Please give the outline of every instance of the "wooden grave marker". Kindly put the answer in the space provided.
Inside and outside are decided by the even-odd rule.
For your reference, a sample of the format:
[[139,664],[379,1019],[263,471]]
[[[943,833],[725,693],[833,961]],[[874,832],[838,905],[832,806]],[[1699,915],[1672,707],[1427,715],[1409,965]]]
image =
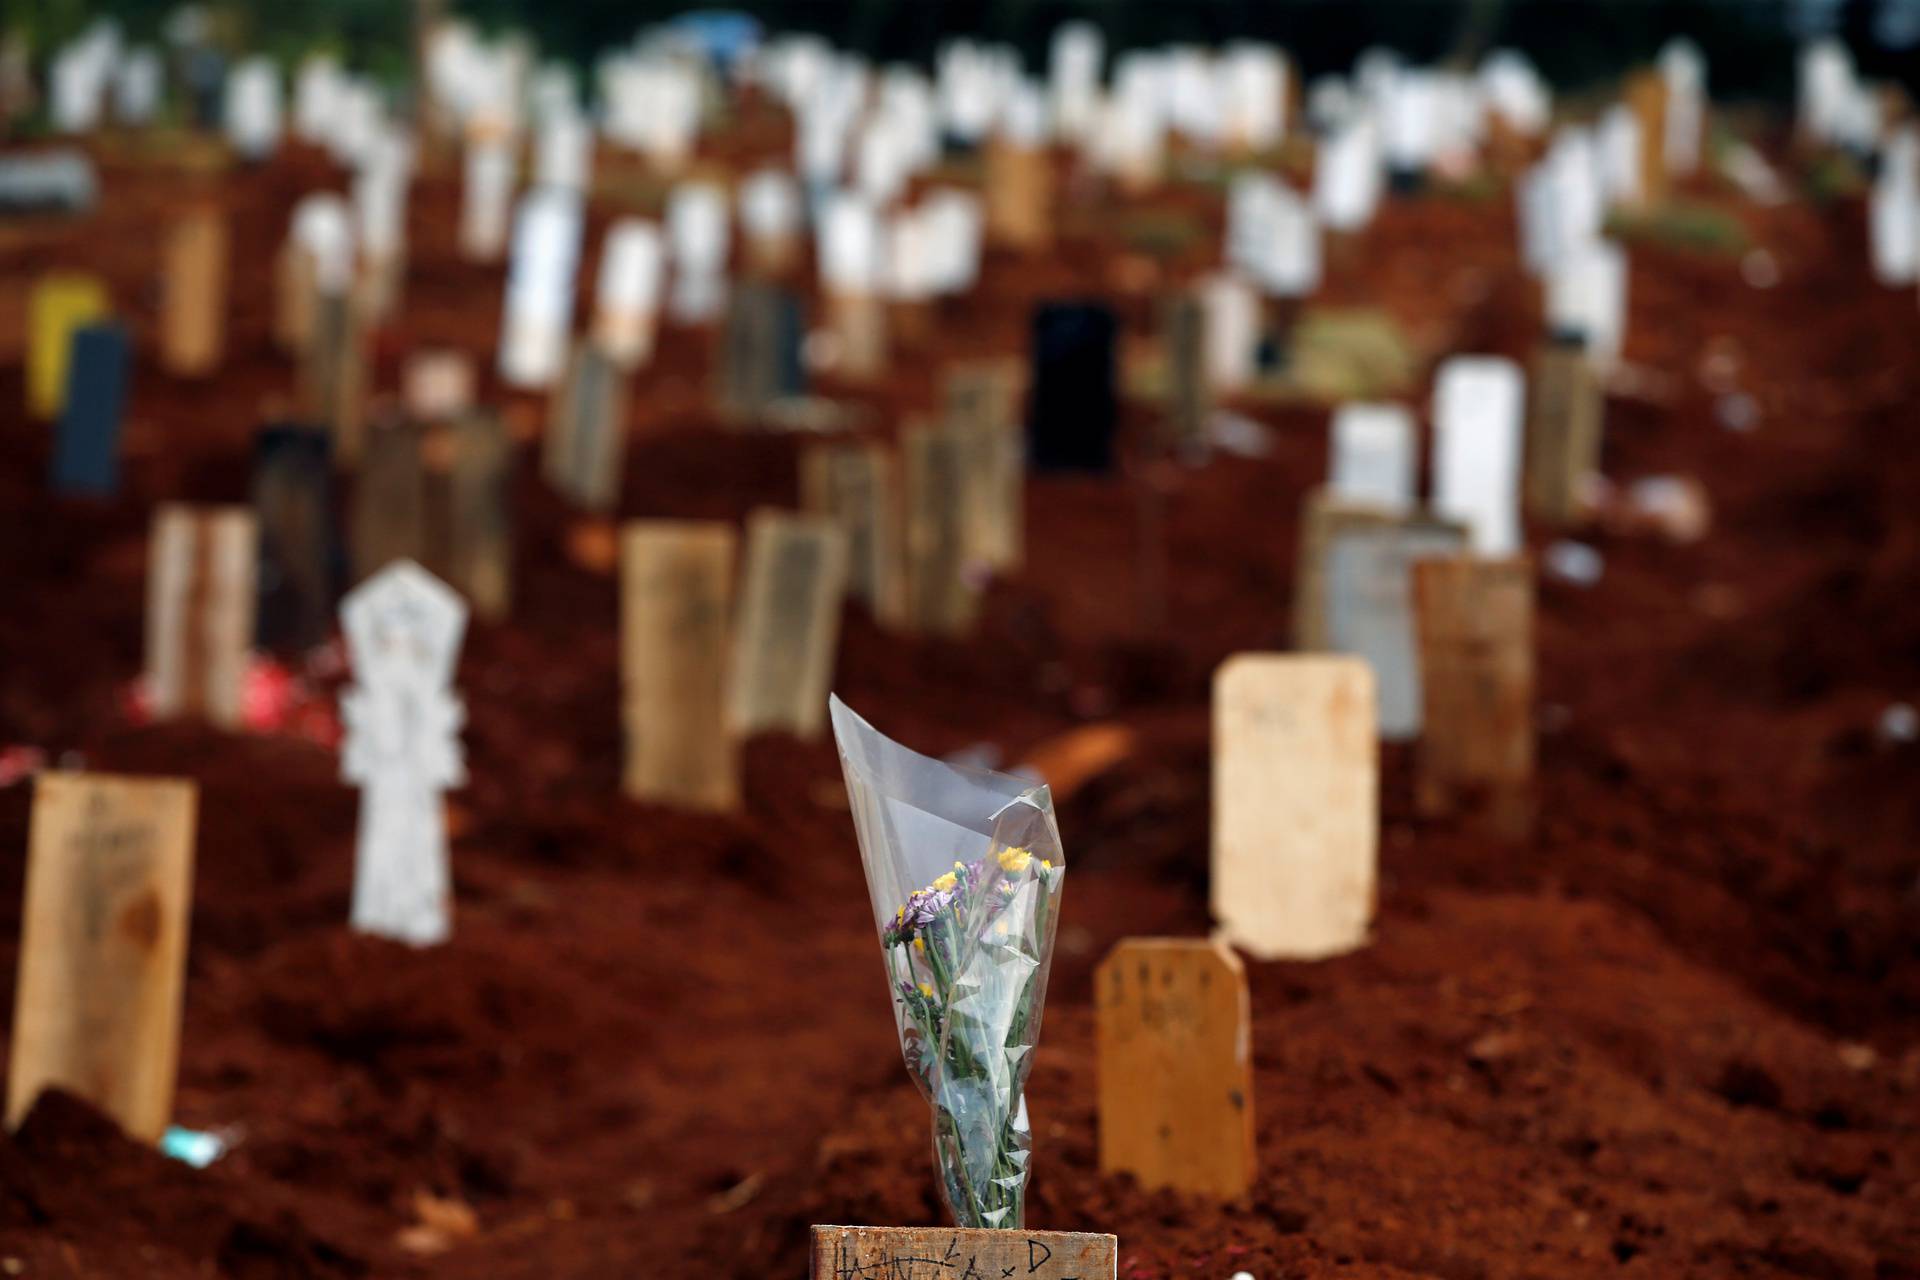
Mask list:
[[56,274],[42,277],[35,284],[28,304],[29,342],[26,377],[28,411],[35,419],[56,419],[65,410],[73,336],[79,329],[104,319],[109,313],[108,295],[101,281],[90,275]]
[[729,681],[729,729],[741,737],[765,730],[784,730],[803,738],[817,738],[824,727],[847,579],[848,535],[836,521],[761,508],[748,516],[746,554]]
[[429,554],[429,517],[422,427],[393,413],[376,421],[368,435],[362,467],[354,479],[349,524],[353,582],[363,582],[397,560],[425,561]]
[[1412,598],[1412,565],[1418,560],[1466,553],[1467,532],[1461,525],[1426,517],[1404,517],[1336,523],[1328,533],[1324,559],[1326,611],[1325,649],[1364,658],[1375,673],[1381,738],[1406,741],[1420,734],[1422,708],[1419,657]]
[[1534,759],[1533,698],[1533,582],[1531,562],[1523,557],[1494,560],[1464,557],[1416,562],[1413,579],[1423,690],[1423,734],[1416,760],[1416,805],[1424,815],[1464,812],[1501,836],[1518,839],[1530,829],[1532,816],[1531,785]]
[[998,136],[989,142],[985,150],[984,216],[989,240],[1021,252],[1045,250],[1052,243],[1052,175],[1048,150],[1042,145],[1027,145]]
[[166,241],[163,310],[161,321],[162,366],[175,376],[195,378],[211,375],[220,365],[223,353],[228,300],[229,234],[225,215],[216,208],[204,207],[189,213],[173,226]]
[[1396,518],[1392,512],[1376,507],[1343,501],[1324,488],[1316,488],[1307,494],[1301,506],[1300,529],[1296,552],[1293,612],[1293,646],[1301,652],[1322,652],[1330,650],[1327,565],[1328,551],[1337,533],[1348,528],[1389,523]]
[[1200,298],[1190,289],[1175,294],[1164,304],[1162,325],[1167,382],[1163,432],[1164,445],[1172,452],[1184,452],[1203,446],[1212,405],[1206,358],[1206,315]]
[[702,521],[633,521],[623,525],[621,537],[621,637],[623,710],[626,744],[623,790],[634,799],[715,811],[733,810],[739,801],[737,740],[727,727],[726,708],[736,534],[729,524]]
[[276,256],[274,271],[274,297],[273,332],[276,345],[291,356],[305,351],[315,328],[319,295],[316,265],[312,252],[294,236],[287,236]]
[[257,527],[253,511],[243,507],[197,507],[164,503],[155,514],[150,542],[146,634],[146,675],[153,716],[157,721],[196,716],[224,729],[241,725],[243,684],[249,645],[255,630]]
[[577,352],[562,392],[554,398],[544,445],[543,474],[550,485],[577,505],[590,512],[605,513],[617,508],[621,489],[628,402],[628,375],[604,352],[589,342]]
[[1313,959],[1339,954],[1364,945],[1375,905],[1378,834],[1378,771],[1374,677],[1364,661],[1348,656],[1245,653],[1230,658],[1216,671],[1213,688],[1212,910],[1227,940],[1260,959]]
[[35,778],[8,1081],[7,1123],[16,1128],[44,1089],[55,1086],[73,1092],[105,1111],[135,1140],[157,1143],[171,1120],[175,1089],[191,891],[197,788],[192,781],[48,772]]
[[920,1280],[920,1276],[989,1280],[1117,1280],[1118,1241],[1113,1235],[1041,1231],[939,1227],[866,1227],[814,1225],[809,1261],[809,1280]]
[[349,469],[359,466],[367,432],[365,335],[360,310],[353,291],[331,294],[316,292],[313,299],[311,328],[302,352],[299,370],[300,406],[302,418],[325,425],[333,436],[332,451],[336,466]]
[[802,393],[805,385],[800,349],[806,332],[799,299],[792,289],[756,279],[737,282],[729,292],[720,338],[717,395],[723,417],[743,425],[762,425],[773,402]]
[[1656,69],[1645,69],[1628,78],[1624,86],[1625,100],[1639,127],[1639,173],[1641,202],[1648,207],[1657,207],[1665,202],[1667,194],[1667,172],[1665,150],[1669,89],[1665,77]]
[[1581,343],[1554,343],[1540,349],[1533,366],[1525,468],[1525,491],[1529,507],[1539,519],[1561,525],[1572,524],[1578,515],[1587,478],[1599,471],[1604,405],[1599,377]]
[[979,589],[969,557],[968,519],[969,452],[966,438],[950,430],[922,423],[905,427],[900,438],[903,486],[906,605],[903,622],[913,632],[953,637],[971,629],[978,611]]
[[330,438],[324,430],[302,424],[286,423],[265,426],[255,438],[252,502],[259,529],[260,584],[256,638],[264,649],[303,652],[325,642],[332,632],[337,547],[332,500]]
[[513,584],[511,498],[513,452],[502,417],[492,409],[473,409],[455,418],[451,426],[452,465],[445,521],[445,565],[450,583],[465,595],[476,616],[489,621],[502,620],[510,610]]
[[848,591],[868,607],[875,620],[886,626],[899,626],[904,606],[904,564],[895,464],[889,450],[877,443],[817,443],[802,453],[800,467],[800,501],[804,512],[834,520],[848,535]]
[[131,347],[124,327],[111,321],[86,326],[73,331],[64,408],[60,417],[52,464],[52,484],[57,493],[110,497],[117,488],[120,437],[127,390]]
[[1025,439],[1020,416],[1025,373],[1015,359],[966,362],[949,368],[942,389],[942,422],[952,432],[962,437],[971,456],[969,464],[967,531],[968,554],[973,560],[996,572],[1016,571],[1024,561],[1025,525]]
[[1132,1173],[1142,1185],[1231,1199],[1245,1194],[1253,1184],[1258,1166],[1253,1118],[1250,1002],[1243,963],[1219,940],[1129,937],[1116,945],[1096,970],[1099,1153],[1101,1173]]

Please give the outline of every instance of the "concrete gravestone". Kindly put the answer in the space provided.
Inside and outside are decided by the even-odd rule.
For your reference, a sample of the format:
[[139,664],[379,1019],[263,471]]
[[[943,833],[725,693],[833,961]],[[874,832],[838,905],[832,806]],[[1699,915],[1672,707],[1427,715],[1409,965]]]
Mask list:
[[465,783],[465,770],[458,736],[465,710],[450,685],[468,611],[456,593],[415,564],[405,561],[392,565],[348,595],[341,611],[355,683],[341,701],[344,726],[343,777],[363,787],[350,923],[357,930],[420,946],[443,942],[450,934],[450,877],[441,791]]

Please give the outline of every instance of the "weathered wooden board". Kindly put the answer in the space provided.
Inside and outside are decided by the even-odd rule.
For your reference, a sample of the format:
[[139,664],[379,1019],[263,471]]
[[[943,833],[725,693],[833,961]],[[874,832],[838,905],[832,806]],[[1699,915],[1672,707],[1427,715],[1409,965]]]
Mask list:
[[1117,1280],[1118,1240],[1110,1234],[916,1227],[816,1226],[812,1228],[809,1280],[1032,1280]]
[[728,713],[731,730],[740,736],[780,729],[804,738],[818,737],[824,727],[847,579],[848,537],[834,520],[762,509],[748,516],[745,568],[729,683]]
[[1229,658],[1215,673],[1213,692],[1212,908],[1227,940],[1261,959],[1325,957],[1364,945],[1375,905],[1378,839],[1378,771],[1374,678],[1365,662],[1354,657],[1246,653]]
[[819,443],[803,453],[800,465],[800,498],[803,511],[835,520],[848,535],[848,588],[882,625],[895,626],[900,623],[904,602],[902,534],[894,459],[884,446],[877,443]]
[[577,352],[563,390],[555,398],[544,447],[543,472],[550,486],[582,508],[597,513],[611,512],[618,504],[622,478],[629,388],[628,375],[604,352],[590,344]]
[[1580,498],[1588,476],[1599,471],[1604,403],[1599,377],[1585,351],[1577,343],[1544,347],[1536,356],[1530,383],[1531,399],[1524,473],[1526,495],[1530,509],[1540,519],[1562,525],[1571,524],[1579,512]]
[[161,337],[163,367],[178,377],[204,377],[216,371],[223,356],[228,298],[228,229],[224,214],[211,207],[193,210],[173,227],[166,242]]
[[998,137],[987,144],[985,160],[985,222],[990,240],[1025,252],[1047,248],[1052,238],[1052,177],[1049,154],[1043,146],[1018,144]]
[[451,428],[452,464],[446,522],[446,566],[451,584],[464,593],[477,617],[496,622],[508,614],[512,595],[512,530],[510,496],[513,453],[501,415],[489,409],[472,409],[455,420]]
[[396,415],[379,420],[368,433],[362,467],[354,480],[349,524],[353,582],[362,583],[396,560],[428,561],[429,557],[429,518],[422,428],[417,424]]
[[150,540],[146,638],[147,684],[154,719],[200,717],[221,728],[241,725],[243,684],[249,645],[254,635],[257,582],[257,527],[253,511],[240,507],[195,507],[165,503],[155,513]]
[[1253,1120],[1250,1006],[1244,967],[1238,957],[1220,941],[1165,938],[1128,938],[1111,950],[1096,972],[1100,1168],[1103,1173],[1130,1172],[1144,1186],[1229,1198],[1245,1195],[1256,1175],[1257,1161]]
[[1524,557],[1493,560],[1462,557],[1418,562],[1412,571],[1423,683],[1423,735],[1416,764],[1416,801],[1421,812],[1430,815],[1461,813],[1505,837],[1520,839],[1531,827],[1535,735],[1533,724],[1533,582],[1531,562]]
[[632,798],[712,811],[736,808],[739,796],[737,739],[727,727],[726,702],[736,536],[732,526],[716,522],[634,521],[623,526],[621,541],[621,652],[626,749],[624,788]]
[[969,455],[967,495],[967,540],[969,557],[990,570],[1002,572],[1018,569],[1024,560],[1025,522],[1025,441],[1021,415],[1025,373],[1016,360],[1006,359],[964,363],[950,368],[944,384],[942,423],[966,440]]
[[47,1087],[65,1088],[97,1105],[137,1139],[157,1142],[170,1121],[174,1095],[189,914],[197,790],[191,781],[45,772],[36,779],[30,831],[7,1098],[7,1125],[16,1126]]
[[349,469],[359,466],[366,436],[366,362],[361,314],[352,293],[314,294],[311,321],[301,355],[299,371],[300,410],[304,419],[325,425],[333,437],[332,452],[336,466]]
[[905,515],[906,627],[920,633],[959,637],[971,628],[976,617],[980,593],[969,554],[967,491],[972,474],[967,438],[942,427],[920,424],[906,427],[900,437]]

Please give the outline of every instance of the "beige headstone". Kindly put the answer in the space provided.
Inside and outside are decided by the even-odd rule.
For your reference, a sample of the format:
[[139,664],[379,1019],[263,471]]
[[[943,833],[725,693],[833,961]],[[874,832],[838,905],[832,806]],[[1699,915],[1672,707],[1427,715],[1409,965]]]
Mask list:
[[1374,674],[1363,660],[1347,656],[1245,653],[1230,658],[1216,671],[1213,688],[1212,909],[1226,939],[1259,959],[1308,959],[1340,954],[1365,944],[1376,898],[1379,800]]
[[1525,489],[1529,509],[1542,520],[1561,525],[1573,523],[1580,512],[1580,498],[1589,476],[1599,471],[1604,403],[1599,377],[1584,351],[1573,344],[1544,347],[1538,354],[1528,383],[1531,397],[1525,465]]
[[905,622],[910,631],[956,637],[971,629],[978,611],[979,595],[968,534],[970,455],[967,438],[954,431],[925,424],[906,426],[900,437],[905,528],[906,596]]
[[228,295],[228,229],[224,214],[210,207],[193,210],[172,228],[166,241],[161,330],[163,368],[179,377],[204,377],[215,371],[221,362],[224,344]]

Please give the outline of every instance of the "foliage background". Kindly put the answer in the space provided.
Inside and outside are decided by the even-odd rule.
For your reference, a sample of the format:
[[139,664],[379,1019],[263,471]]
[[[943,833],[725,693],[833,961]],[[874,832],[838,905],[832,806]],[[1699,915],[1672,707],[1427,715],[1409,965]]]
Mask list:
[[[1308,74],[1347,69],[1360,51],[1378,43],[1422,61],[1472,57],[1496,44],[1520,48],[1564,91],[1611,80],[1628,67],[1647,60],[1670,35],[1688,34],[1707,51],[1715,97],[1791,99],[1795,47],[1808,34],[1833,31],[1849,42],[1864,73],[1920,87],[1920,0],[738,0],[724,7],[753,14],[775,30],[810,30],[878,58],[926,62],[939,41],[960,33],[1013,43],[1035,68],[1043,66],[1050,31],[1068,19],[1090,19],[1106,32],[1110,51],[1182,40],[1214,43],[1241,36],[1271,40],[1285,47]],[[366,69],[398,79],[406,75],[413,0],[215,0],[206,6],[223,37],[291,59],[315,45],[336,48]],[[584,65],[601,49],[700,4],[671,0],[448,0],[454,10],[491,29],[514,26],[533,32],[545,54]],[[154,39],[176,0],[0,0],[0,25],[22,31],[41,49],[70,36],[97,15],[114,15],[135,38]]]

